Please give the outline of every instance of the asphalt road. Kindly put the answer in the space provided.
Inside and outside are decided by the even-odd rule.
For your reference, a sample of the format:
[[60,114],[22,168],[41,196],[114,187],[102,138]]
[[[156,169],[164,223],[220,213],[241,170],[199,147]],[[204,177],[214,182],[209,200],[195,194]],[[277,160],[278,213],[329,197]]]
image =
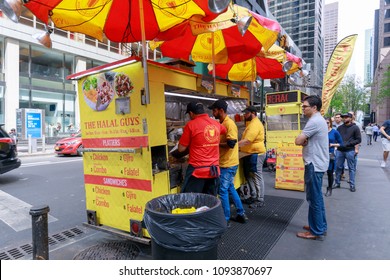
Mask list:
[[25,243],[31,243],[31,217],[29,213],[31,207],[46,205],[50,207],[49,218],[49,235],[81,224],[86,221],[85,208],[85,196],[83,174],[82,158],[78,157],[57,157],[53,153],[45,156],[23,157],[21,167],[10,172],[0,175],[0,230],[1,234],[0,245],[0,251]]

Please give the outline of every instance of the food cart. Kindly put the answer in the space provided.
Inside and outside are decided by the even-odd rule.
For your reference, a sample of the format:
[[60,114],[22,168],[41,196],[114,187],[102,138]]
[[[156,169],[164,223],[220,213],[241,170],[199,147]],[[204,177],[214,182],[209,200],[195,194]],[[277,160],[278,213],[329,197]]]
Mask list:
[[[170,151],[177,143],[189,118],[185,113],[187,103],[196,100],[204,104],[205,108],[219,98],[226,98],[230,108],[228,112],[233,118],[236,113],[241,112],[248,102],[249,94],[247,89],[227,82],[217,81],[214,95],[210,93],[210,82],[190,70],[175,67],[148,60],[149,93],[145,91],[144,69],[140,59],[132,57],[120,61],[95,68],[69,76],[68,79],[77,80],[80,111],[80,126],[82,131],[84,175],[86,197],[87,225],[105,231],[121,235],[138,242],[149,243],[150,237],[143,223],[144,208],[146,203],[156,197],[179,192],[187,164],[186,158],[176,159],[170,155]],[[237,124],[242,131],[244,128],[244,122],[240,120]],[[235,182],[238,187],[242,178],[238,175]]]
[[301,108],[302,100],[308,95],[298,90],[270,93],[266,94],[266,138],[267,158],[268,164],[274,164],[276,169],[275,188],[304,191],[304,183],[303,179],[304,169],[302,158],[302,147],[295,145],[295,138],[300,134],[307,120],[303,117]]

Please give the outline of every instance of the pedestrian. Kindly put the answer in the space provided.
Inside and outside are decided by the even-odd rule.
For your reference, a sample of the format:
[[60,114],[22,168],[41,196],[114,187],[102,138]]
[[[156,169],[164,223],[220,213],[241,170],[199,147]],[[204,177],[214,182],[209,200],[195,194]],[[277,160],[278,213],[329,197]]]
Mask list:
[[343,141],[343,145],[340,145],[337,150],[336,157],[336,175],[335,184],[334,188],[340,188],[341,175],[345,160],[347,160],[348,169],[349,173],[349,177],[350,191],[355,193],[356,189],[355,181],[356,165],[356,159],[358,152],[358,147],[361,142],[361,133],[359,128],[356,124],[352,122],[353,118],[352,113],[346,113],[342,115],[344,124],[337,129],[341,136]]
[[12,128],[9,133],[9,135],[15,145],[17,145],[18,141],[16,132],[15,128]]
[[57,126],[55,128],[54,132],[54,136],[58,136],[58,135],[61,131],[62,127],[60,122],[57,122]]
[[365,131],[366,135],[367,145],[372,145],[373,129],[373,127],[371,123],[370,123],[366,126]]
[[257,109],[253,106],[249,106],[242,111],[246,122],[246,127],[238,144],[240,151],[247,155],[242,158],[243,164],[244,174],[249,187],[251,197],[246,200],[250,208],[263,207],[265,204],[264,197],[265,193],[264,182],[262,171],[264,162],[266,155],[266,151],[264,142],[265,140],[265,133],[263,125],[257,116]]
[[330,119],[331,118],[325,118],[326,122],[328,126],[328,130],[329,150],[329,163],[327,172],[328,182],[327,190],[325,196],[327,197],[332,195],[332,189],[334,181],[335,163],[335,148],[339,147],[343,143],[341,137],[339,133],[336,129],[332,128],[332,123]]
[[390,150],[390,119],[389,119],[385,121],[380,128],[381,137],[383,152],[383,160],[381,164],[381,167],[384,168],[386,167],[386,163]]
[[336,113],[334,116],[334,120],[332,124],[332,127],[336,129],[343,124],[341,116],[341,113]]
[[210,194],[216,196],[219,183],[219,177],[220,173],[219,164],[219,150],[220,134],[226,134],[226,128],[216,121],[212,119],[206,114],[202,103],[190,102],[187,106],[186,114],[188,113],[191,120],[185,125],[182,136],[179,141],[178,152],[184,152],[188,149],[189,155],[189,159],[182,190],[183,193],[193,192]]
[[242,223],[246,223],[247,219],[241,200],[234,186],[234,178],[237,172],[239,163],[238,138],[238,129],[236,123],[226,114],[228,106],[225,100],[219,99],[208,108],[212,110],[214,116],[226,129],[226,135],[220,135],[219,151],[220,155],[219,159],[220,169],[220,184],[218,192],[226,220],[229,228],[231,216],[229,196],[232,198],[237,214],[232,220]]
[[329,151],[328,130],[328,126],[325,121],[320,112],[322,105],[321,99],[318,96],[313,95],[305,97],[302,105],[303,115],[309,119],[301,133],[295,140],[295,145],[303,146],[302,153],[304,164],[304,178],[306,189],[306,199],[309,205],[308,218],[308,224],[303,227],[306,231],[297,233],[297,237],[305,239],[318,240],[324,240],[327,230],[327,225],[324,201],[322,191],[322,185],[324,172],[328,169],[329,161]]
[[379,129],[380,129],[377,124],[374,124],[373,127],[373,138],[374,142],[377,142],[377,138],[379,135]]

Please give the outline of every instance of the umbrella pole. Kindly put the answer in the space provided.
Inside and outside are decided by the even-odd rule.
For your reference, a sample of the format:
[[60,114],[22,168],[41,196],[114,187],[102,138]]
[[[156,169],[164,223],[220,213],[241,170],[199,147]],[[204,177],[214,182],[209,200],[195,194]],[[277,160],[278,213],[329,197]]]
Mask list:
[[214,45],[215,41],[214,40],[214,32],[211,33],[212,39],[212,65],[213,71],[212,69],[213,81],[213,93],[216,94],[216,77],[215,60],[215,54]]
[[255,68],[254,62],[254,58],[252,58],[251,61],[251,74],[252,78],[251,85],[251,92],[250,101],[250,105],[254,105],[254,92],[255,86],[254,88],[255,79],[254,66]]
[[141,33],[142,45],[142,60],[144,72],[144,91],[141,95],[141,102],[143,105],[148,104],[150,104],[150,100],[149,81],[148,75],[147,54],[146,43],[145,26],[144,13],[143,0],[139,0],[140,18]]

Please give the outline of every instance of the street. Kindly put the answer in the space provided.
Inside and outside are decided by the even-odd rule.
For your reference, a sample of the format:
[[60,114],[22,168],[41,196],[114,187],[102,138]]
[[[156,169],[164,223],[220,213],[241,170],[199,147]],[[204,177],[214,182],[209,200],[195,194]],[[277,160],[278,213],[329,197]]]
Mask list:
[[82,161],[82,157],[58,157],[53,154],[44,156],[23,157],[21,167],[17,169],[0,176],[0,230],[1,234],[0,245],[0,252],[16,246],[27,243],[31,243],[31,217],[28,212],[32,206],[37,206],[46,205],[50,207],[48,222],[49,222],[49,235],[81,224],[86,221],[85,210],[85,196],[83,178]]

